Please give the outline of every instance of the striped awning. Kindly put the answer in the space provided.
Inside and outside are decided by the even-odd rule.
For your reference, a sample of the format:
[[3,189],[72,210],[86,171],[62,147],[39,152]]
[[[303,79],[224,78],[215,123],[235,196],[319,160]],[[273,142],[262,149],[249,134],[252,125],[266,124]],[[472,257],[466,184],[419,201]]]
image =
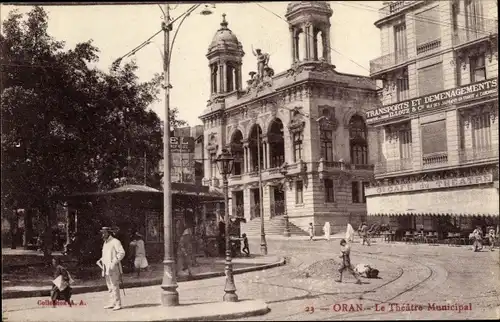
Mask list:
[[499,198],[497,189],[491,188],[468,188],[470,189],[446,190],[439,190],[411,193],[406,193],[379,195],[374,195],[367,198],[367,211],[369,216],[403,216],[407,215],[430,216],[480,216],[499,217]]

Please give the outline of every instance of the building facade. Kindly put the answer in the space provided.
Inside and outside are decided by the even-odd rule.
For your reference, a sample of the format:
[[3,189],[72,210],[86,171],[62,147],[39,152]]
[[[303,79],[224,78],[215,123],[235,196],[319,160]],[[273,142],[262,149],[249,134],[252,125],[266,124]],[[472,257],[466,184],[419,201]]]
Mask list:
[[204,126],[204,142],[207,156],[204,165],[204,183],[216,189],[222,189],[221,177],[214,161],[224,148],[229,149],[235,158],[233,172],[229,178],[230,200],[230,211],[233,216],[244,216],[249,222],[261,216],[270,221],[281,218],[286,210],[292,224],[306,231],[308,224],[313,223],[318,234],[325,221],[329,221],[334,231],[345,230],[346,223],[352,221],[354,225],[366,216],[366,207],[363,187],[373,178],[373,167],[369,159],[369,145],[373,145],[365,120],[365,111],[373,109],[378,103],[374,81],[366,77],[339,73],[332,64],[330,50],[330,18],[333,12],[327,2],[302,1],[289,4],[285,15],[289,25],[290,44],[291,67],[287,70],[276,74],[269,64],[270,56],[256,49],[257,70],[250,73],[250,79],[243,83],[242,76],[242,58],[245,54],[241,43],[229,28],[225,16],[209,47],[207,55],[211,76],[211,95],[206,109],[200,117]]
[[498,72],[497,2],[488,0],[455,0],[451,1],[389,1],[380,11],[380,19],[374,24],[380,29],[382,56],[370,62],[371,76],[383,85],[379,92],[383,107],[367,112],[367,122],[376,134],[376,148],[370,149],[376,162],[374,182],[366,190],[368,214],[377,216],[402,230],[421,229],[433,231],[471,230],[477,225],[486,226],[498,224],[499,205],[498,186],[498,102],[497,76]]

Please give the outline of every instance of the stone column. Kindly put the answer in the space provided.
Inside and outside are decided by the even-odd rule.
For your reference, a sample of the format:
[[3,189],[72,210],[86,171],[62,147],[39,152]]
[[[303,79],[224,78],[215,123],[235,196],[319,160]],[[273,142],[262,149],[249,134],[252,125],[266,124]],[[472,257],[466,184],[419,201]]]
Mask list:
[[247,152],[247,148],[245,145],[243,148],[244,155],[243,158],[243,170],[242,168],[243,173],[246,173],[247,171],[247,158],[248,160]]
[[323,43],[323,47],[324,55],[323,55],[326,61],[331,64],[331,57],[330,38],[330,26],[327,26],[322,32],[324,38]]
[[297,59],[296,60],[296,55],[295,48],[296,50],[295,43],[295,29],[293,26],[289,25],[290,36],[291,48],[291,62],[293,65]]
[[250,157],[249,144],[248,142],[244,142],[243,144],[244,154],[244,172],[247,173],[249,172],[250,168],[250,162],[249,164]]
[[224,63],[220,63],[220,88],[219,93],[222,93],[226,92],[226,81],[225,83],[226,77],[225,78],[226,72],[226,68],[225,61]]
[[307,31],[308,29],[305,24],[302,27],[303,33],[302,31],[303,35],[302,46],[303,46],[302,50],[303,54],[302,61],[304,61],[308,60],[308,38]]
[[222,70],[220,62],[217,62],[213,65],[215,65],[216,71],[215,78],[216,76],[216,87],[217,87],[215,92],[214,93],[214,94],[221,93],[221,78]]

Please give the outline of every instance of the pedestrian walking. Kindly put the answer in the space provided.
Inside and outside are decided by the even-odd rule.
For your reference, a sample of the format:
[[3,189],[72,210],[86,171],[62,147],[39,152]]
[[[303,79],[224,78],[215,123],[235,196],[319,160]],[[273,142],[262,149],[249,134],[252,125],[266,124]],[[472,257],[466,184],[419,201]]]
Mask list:
[[362,284],[362,283],[358,276],[355,272],[354,268],[351,263],[350,256],[350,245],[346,242],[345,238],[340,241],[341,251],[342,255],[339,257],[342,258],[342,263],[338,271],[339,273],[339,277],[334,281],[341,283],[342,281],[342,276],[344,271],[347,270],[354,276],[356,280],[356,284]]
[[480,226],[476,226],[478,227],[473,231],[473,235],[474,239],[473,246],[474,252],[478,252],[479,251],[483,248],[482,243],[482,230]]
[[327,240],[331,239],[330,238],[331,230],[330,224],[329,222],[325,222],[323,229],[326,241]]
[[363,222],[361,226],[360,231],[362,239],[362,245],[366,244],[365,243],[366,241],[367,246],[370,246],[370,242],[368,232],[368,226]]
[[488,236],[490,247],[490,251],[494,251],[494,246],[496,241],[496,237],[494,228],[492,227],[489,228]]
[[110,304],[104,307],[106,309],[121,310],[120,284],[123,272],[121,261],[125,256],[125,251],[121,243],[118,239],[114,238],[112,229],[109,227],[103,227],[101,230],[102,238],[104,242],[102,249],[102,257],[97,261],[97,265],[102,268],[102,276],[105,277],[108,290],[110,294]]
[[250,256],[249,245],[247,236],[244,232],[242,235],[243,245],[242,252],[244,252],[248,258]]
[[54,308],[56,305],[58,300],[62,300],[66,302],[70,307],[72,306],[71,299],[71,290],[72,290],[70,285],[74,282],[66,268],[62,265],[59,258],[53,256],[52,260],[52,264],[55,269],[54,274],[54,279],[50,295]]
[[309,223],[308,231],[309,233],[309,237],[310,239],[308,240],[312,241],[314,236],[314,230],[313,223]]
[[192,276],[191,268],[192,264],[191,262],[192,256],[191,258],[192,248],[192,236],[190,228],[186,228],[183,233],[180,240],[179,245],[179,249],[178,253],[180,262],[181,263],[182,271],[187,271],[188,276]]
[[140,275],[140,273],[142,269],[147,269],[148,267],[148,262],[146,256],[145,244],[143,238],[143,237],[139,232],[135,232],[133,239],[130,244],[131,247],[134,251],[134,267],[138,278]]

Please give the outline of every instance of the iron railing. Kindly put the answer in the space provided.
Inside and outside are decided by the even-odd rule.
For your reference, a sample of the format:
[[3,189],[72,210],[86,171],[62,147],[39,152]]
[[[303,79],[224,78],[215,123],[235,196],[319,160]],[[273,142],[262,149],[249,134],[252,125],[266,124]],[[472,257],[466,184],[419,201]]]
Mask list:
[[370,72],[372,75],[381,71],[392,67],[397,65],[404,64],[414,57],[411,57],[408,53],[407,48],[382,56],[370,61]]

